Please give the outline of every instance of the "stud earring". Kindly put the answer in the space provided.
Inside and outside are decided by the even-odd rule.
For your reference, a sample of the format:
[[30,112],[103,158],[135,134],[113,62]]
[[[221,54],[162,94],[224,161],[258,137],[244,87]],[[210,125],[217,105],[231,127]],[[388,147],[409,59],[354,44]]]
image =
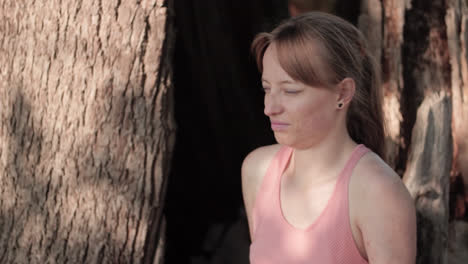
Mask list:
[[340,109],[343,107],[343,103],[339,103],[338,106],[339,110]]

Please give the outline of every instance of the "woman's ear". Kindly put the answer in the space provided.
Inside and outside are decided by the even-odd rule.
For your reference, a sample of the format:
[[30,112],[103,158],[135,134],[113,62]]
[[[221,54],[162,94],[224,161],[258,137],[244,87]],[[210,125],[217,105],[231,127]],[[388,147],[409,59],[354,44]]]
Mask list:
[[351,78],[347,77],[342,80],[337,86],[337,106],[338,108],[342,108],[350,103],[355,93],[355,89],[356,89],[354,80]]

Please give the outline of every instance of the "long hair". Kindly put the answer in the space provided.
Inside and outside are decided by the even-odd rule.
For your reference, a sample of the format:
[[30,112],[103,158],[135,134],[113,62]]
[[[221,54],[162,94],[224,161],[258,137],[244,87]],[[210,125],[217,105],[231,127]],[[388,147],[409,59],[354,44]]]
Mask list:
[[286,20],[270,32],[264,32],[257,35],[254,40],[251,48],[256,60],[259,71],[263,72],[263,58],[265,51],[270,44],[274,43],[280,65],[292,78],[307,85],[329,87],[338,83],[348,77],[353,79],[356,85],[356,90],[348,110],[346,118],[346,126],[349,134],[355,142],[364,144],[383,158],[385,153],[385,133],[382,106],[382,92],[380,74],[380,69],[370,53],[363,34],[352,24],[336,16],[320,12],[310,12]]

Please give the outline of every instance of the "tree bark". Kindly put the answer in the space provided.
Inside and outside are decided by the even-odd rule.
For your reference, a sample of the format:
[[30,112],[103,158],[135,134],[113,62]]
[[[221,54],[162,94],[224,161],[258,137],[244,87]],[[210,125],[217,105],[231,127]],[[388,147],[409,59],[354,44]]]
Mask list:
[[448,263],[453,264],[465,264],[468,258],[467,242],[468,232],[468,222],[464,221],[456,220],[451,223],[449,233],[449,238],[448,259]]
[[451,76],[452,86],[452,102],[453,106],[452,123],[453,134],[454,156],[452,167],[450,199],[451,219],[449,223],[448,252],[448,263],[453,264],[460,264],[465,263],[468,258],[468,243],[466,243],[466,237],[468,237],[468,214],[467,210],[468,200],[468,114],[468,41],[467,37],[468,15],[468,1],[450,0],[448,7],[446,19],[450,57],[450,61],[452,72]]
[[412,1],[407,11],[404,28],[403,67],[404,88],[401,103],[401,107],[404,118],[402,124],[402,133],[408,152],[400,151],[400,160],[407,159],[403,178],[410,192],[415,200],[418,216],[418,256],[417,263],[447,263],[448,231],[449,208],[448,203],[450,170],[453,156],[451,125],[452,108],[451,93],[452,89],[450,59],[448,49],[447,27],[445,20],[447,10],[445,0],[437,1]]
[[405,147],[401,133],[401,124],[403,120],[400,103],[402,90],[404,86],[402,72],[403,71],[402,58],[403,33],[404,17],[406,9],[405,2],[394,0],[387,0],[383,2],[384,18],[382,55],[381,60],[382,66],[382,77],[384,93],[384,111],[386,123],[387,135],[386,144],[387,142],[387,152],[385,158],[389,165],[396,169],[401,176],[403,172],[397,165],[403,163],[398,160],[400,149]]
[[468,19],[468,5],[467,1],[449,0],[450,6],[447,13],[447,21],[449,40],[449,47],[452,71],[453,95],[452,99],[453,107],[453,122],[452,126],[453,130],[455,151],[452,177],[461,177],[461,184],[465,183],[463,193],[466,197],[461,197],[462,201],[461,208],[457,208],[457,214],[455,217],[459,218],[468,215],[466,206],[468,203],[468,161],[468,127],[468,67],[467,63],[468,59],[468,37],[467,33]]
[[[388,135],[386,160],[402,177],[415,201],[418,215],[418,256],[417,263],[449,263],[447,258],[449,214],[449,181],[453,154],[452,127],[452,90],[458,87],[452,76],[459,74],[453,68],[453,62],[463,60],[462,56],[452,51],[461,44],[453,42],[453,26],[458,25],[453,15],[456,1],[434,1],[408,0],[404,1],[384,0],[382,4],[382,39],[381,54],[374,52],[381,59],[384,94],[384,110]],[[365,29],[370,27],[379,28],[367,22],[360,26],[372,43],[378,42],[379,30],[370,31]],[[377,6],[379,1],[362,0],[361,6],[363,13],[362,17],[369,17],[370,9],[362,7]],[[374,17],[380,13],[375,10]],[[371,6],[370,2],[378,2]]]
[[69,1],[16,1],[0,0],[0,242],[0,263],[160,263],[162,237],[161,225],[166,183],[174,140],[174,129],[170,56],[173,37],[171,11],[163,0],[143,1],[97,0]]
[[367,38],[369,47],[372,54],[377,58],[381,58],[382,36],[382,27],[374,26],[382,24],[382,5],[379,0],[367,0],[361,2],[361,13],[358,19],[358,26]]
[[448,209],[449,179],[451,165],[452,143],[450,126],[451,122],[451,98],[445,93],[435,93],[425,96],[423,103],[419,106],[416,121],[413,130],[411,147],[407,164],[407,168],[403,177],[405,183],[416,203],[418,223],[418,256],[417,263],[438,263],[442,264],[447,263],[449,207]]

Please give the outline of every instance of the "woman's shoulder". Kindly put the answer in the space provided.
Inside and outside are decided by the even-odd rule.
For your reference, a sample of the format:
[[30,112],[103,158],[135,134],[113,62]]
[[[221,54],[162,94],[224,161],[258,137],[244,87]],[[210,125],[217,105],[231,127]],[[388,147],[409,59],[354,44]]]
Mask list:
[[272,144],[274,145],[269,145],[260,147],[250,152],[245,158],[242,164],[242,176],[244,180],[248,180],[246,179],[253,180],[250,178],[257,178],[263,176],[276,153],[278,152],[282,145],[276,144]]
[[408,192],[400,177],[389,165],[376,154],[371,151],[364,155],[354,169],[353,178],[354,176],[358,188],[362,188],[362,190],[370,195],[373,193],[379,194],[382,192],[376,190],[383,188],[387,190],[398,189],[401,191]]
[[260,147],[250,152],[245,158],[243,162],[241,171],[242,179],[242,191],[249,224],[249,229],[252,238],[253,230],[253,210],[258,191],[259,191],[263,178],[266,173],[269,166],[275,155],[280,149],[282,145],[276,144],[275,145],[271,145]]
[[[373,246],[366,246],[366,253],[368,258],[375,259],[389,260],[397,254],[400,258],[398,263],[409,263],[407,259],[414,259],[414,255],[416,242],[416,214],[413,200],[408,190],[398,174],[377,155],[372,152],[365,154],[356,166],[350,184],[350,197],[351,215],[358,227],[366,244]],[[386,229],[386,233],[381,231]]]
[[243,162],[241,170],[242,180],[242,187],[244,194],[248,200],[253,201],[266,173],[269,166],[275,155],[282,146],[278,144],[273,145],[263,146],[250,152],[245,158]]
[[415,212],[414,201],[400,176],[384,161],[376,153],[370,152],[364,155],[355,168],[350,185],[351,197],[354,197],[355,204],[359,204],[356,208],[357,210],[358,222],[367,229],[374,227],[381,227],[391,223],[388,222],[389,219],[399,219],[399,221],[407,221],[406,224],[414,220]]
[[243,165],[252,165],[257,164],[260,162],[264,162],[272,159],[282,146],[279,144],[274,144],[272,145],[268,145],[257,148],[252,151],[246,156],[244,160]]

